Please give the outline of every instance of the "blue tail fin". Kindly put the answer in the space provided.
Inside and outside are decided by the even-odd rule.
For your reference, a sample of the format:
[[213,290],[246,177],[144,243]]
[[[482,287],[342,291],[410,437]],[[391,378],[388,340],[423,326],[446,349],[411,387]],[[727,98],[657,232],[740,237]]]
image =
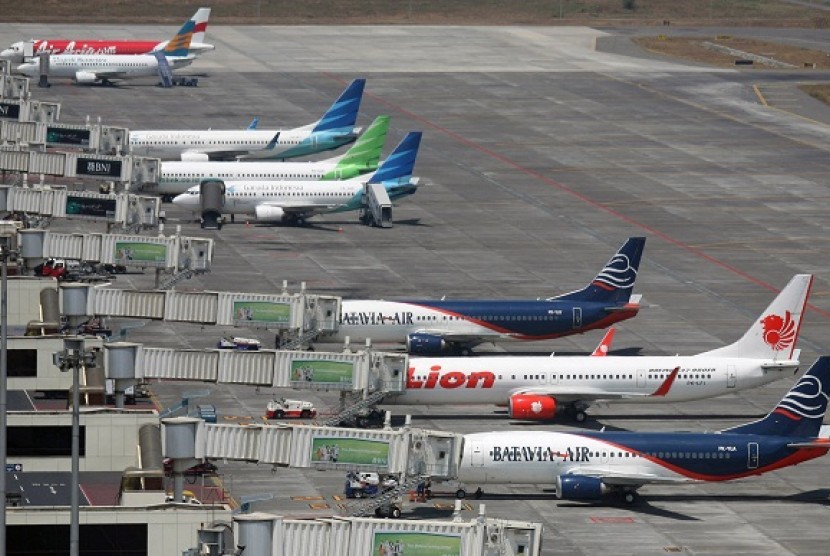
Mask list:
[[194,20],[187,20],[184,24],[173,38],[168,41],[168,43],[162,51],[165,56],[185,57],[189,55],[190,51],[190,47],[196,24]]
[[315,125],[312,131],[314,132],[340,130],[346,128],[350,131],[354,126],[356,122],[365,84],[365,79],[355,79],[349,85]]
[[403,183],[408,182],[412,176],[417,156],[422,135],[422,132],[409,132],[384,161],[382,162],[377,170],[368,181],[371,183],[386,183],[390,182]]
[[258,117],[254,117],[254,118],[250,123],[247,128],[247,130],[253,130],[257,129],[258,123],[259,121]]
[[730,433],[803,437],[816,437],[822,425],[827,408],[830,389],[830,356],[821,356],[799,380],[768,415],[760,420],[721,431]]
[[626,242],[608,262],[587,287],[552,299],[576,301],[593,301],[613,304],[626,303],[630,298],[635,282],[646,239],[642,237],[631,237]]

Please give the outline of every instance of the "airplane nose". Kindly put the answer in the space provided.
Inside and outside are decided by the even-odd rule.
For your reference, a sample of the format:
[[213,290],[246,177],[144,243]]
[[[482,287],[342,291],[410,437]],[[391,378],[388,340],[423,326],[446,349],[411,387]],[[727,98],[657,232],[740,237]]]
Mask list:
[[199,202],[199,195],[191,195],[187,193],[177,195],[172,202],[176,205],[180,207],[187,208],[191,208],[197,206]]

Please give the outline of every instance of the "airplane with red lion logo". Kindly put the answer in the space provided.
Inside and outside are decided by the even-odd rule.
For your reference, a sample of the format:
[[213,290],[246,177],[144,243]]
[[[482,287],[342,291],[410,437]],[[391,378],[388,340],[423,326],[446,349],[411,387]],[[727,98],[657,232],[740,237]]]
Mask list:
[[567,356],[499,356],[464,358],[410,358],[406,389],[402,394],[387,396],[383,404],[418,405],[440,404],[445,405],[483,404],[508,405],[511,419],[550,420],[561,413],[569,414],[579,422],[586,420],[585,410],[593,403],[599,401],[658,403],[696,400],[718,396],[764,385],[794,373],[799,367],[799,352],[796,348],[802,318],[812,282],[812,274],[796,275],[739,340],[727,346],[693,356],[601,357]]

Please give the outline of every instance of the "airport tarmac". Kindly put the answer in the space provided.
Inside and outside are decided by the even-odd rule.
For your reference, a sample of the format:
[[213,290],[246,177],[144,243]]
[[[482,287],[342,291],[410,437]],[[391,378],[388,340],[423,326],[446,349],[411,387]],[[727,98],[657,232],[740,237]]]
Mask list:
[[[582,28],[460,27],[211,27],[207,39],[218,46],[188,70],[203,77],[198,88],[158,89],[150,79],[114,88],[79,87],[56,81],[49,90],[33,89],[35,99],[63,102],[61,122],[78,123],[87,115],[134,129],[193,128],[241,128],[258,115],[261,128],[301,125],[315,120],[352,77],[367,77],[361,120],[364,125],[379,114],[391,114],[390,147],[409,130],[425,131],[416,172],[427,185],[395,207],[393,229],[373,229],[358,225],[356,213],[317,217],[304,229],[239,221],[216,232],[204,231],[167,204],[168,231],[179,223],[184,233],[216,239],[213,272],[178,285],[178,290],[205,289],[271,293],[304,280],[311,291],[348,297],[453,297],[536,298],[574,290],[588,281],[628,235],[649,237],[635,290],[645,296],[641,315],[620,325],[613,348],[629,354],[693,354],[737,339],[794,273],[816,274],[801,340],[803,368],[830,351],[830,227],[827,220],[830,130],[824,123],[760,104],[752,85],[820,80],[828,74],[755,70],[736,72],[594,50],[594,44],[613,45],[608,32]],[[471,518],[483,502],[489,515],[545,523],[544,554],[725,554],[826,554],[830,459],[824,458],[737,483],[642,488],[642,501],[634,507],[562,503],[543,485],[490,488],[463,513]],[[644,430],[715,430],[757,418],[771,408],[792,383],[785,379],[761,389],[719,399],[671,406],[608,405],[591,408],[588,426]],[[343,473],[278,469],[217,462],[232,496],[274,497],[253,503],[253,509],[294,516],[337,514]],[[429,406],[392,408],[396,415],[411,413],[416,426],[461,432],[552,427],[513,423],[492,406],[455,409]],[[163,405],[173,405],[183,391],[208,390],[223,423],[259,421],[271,393],[242,387],[158,384],[153,388]],[[165,347],[211,347],[227,331],[149,322],[129,331],[127,339]],[[602,336],[596,332],[552,342],[502,346],[510,352],[589,352]],[[72,35],[78,28],[0,24],[0,45],[36,35]],[[447,494],[425,505],[407,504],[405,517],[448,516],[451,512],[450,488],[436,487]],[[116,287],[151,288],[153,275],[118,275]],[[335,395],[279,392],[330,407]],[[761,37],[793,40],[793,31],[750,30]],[[131,37],[158,36],[157,28],[129,27]],[[800,40],[822,45],[821,33],[801,30]],[[86,36],[112,36],[118,29],[90,27]],[[56,223],[56,229],[77,228],[80,224]],[[254,332],[270,348],[272,336]]]

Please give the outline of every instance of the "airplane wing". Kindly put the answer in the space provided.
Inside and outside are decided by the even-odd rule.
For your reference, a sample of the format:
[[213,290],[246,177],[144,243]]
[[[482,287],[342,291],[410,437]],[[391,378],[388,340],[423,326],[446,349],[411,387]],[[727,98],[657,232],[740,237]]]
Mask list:
[[617,399],[631,399],[647,397],[664,397],[669,391],[679,372],[680,367],[676,367],[666,378],[656,390],[649,392],[617,392],[595,389],[585,389],[578,386],[572,387],[565,387],[554,385],[542,385],[512,390],[510,395],[523,394],[554,397],[559,402],[608,400]]
[[671,477],[661,476],[649,473],[632,473],[630,474],[611,472],[597,468],[587,467],[572,469],[569,474],[600,478],[606,485],[639,487],[648,484],[673,484],[692,483],[697,481],[688,477],[679,476],[675,477]]
[[288,214],[296,214],[309,215],[328,212],[344,206],[342,203],[334,204],[297,204],[285,203],[279,204],[263,203],[262,205],[281,209]]

